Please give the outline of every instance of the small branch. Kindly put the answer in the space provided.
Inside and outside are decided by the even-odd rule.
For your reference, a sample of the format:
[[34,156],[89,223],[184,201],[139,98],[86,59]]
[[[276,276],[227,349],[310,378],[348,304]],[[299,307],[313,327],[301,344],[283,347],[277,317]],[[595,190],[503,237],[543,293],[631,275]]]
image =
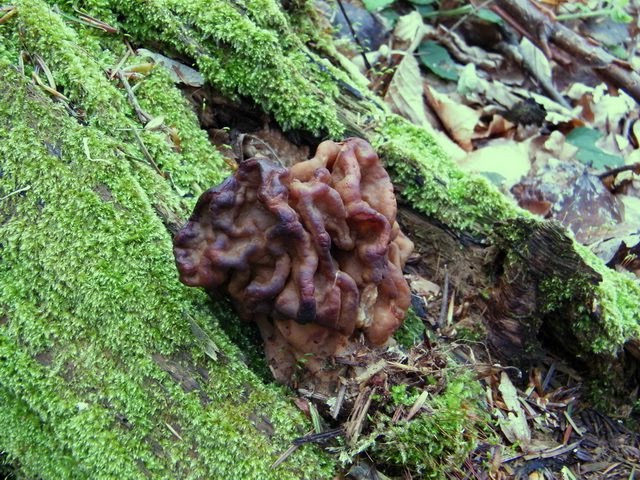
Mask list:
[[438,319],[438,326],[441,330],[445,325],[447,316],[449,300],[449,277],[448,270],[445,264],[445,271],[442,292],[441,306]]
[[27,191],[31,188],[31,186],[27,186],[22,188],[21,188],[10,193],[0,198],[0,201],[3,201],[8,198],[17,194]]
[[271,466],[272,467],[269,468],[274,469],[280,466],[286,459],[290,457],[293,452],[299,448],[299,446],[294,444],[289,447]]
[[598,17],[603,16],[607,16],[615,10],[612,8],[609,9],[605,9],[596,11],[582,12],[560,15],[556,16],[556,20],[561,22],[565,21],[576,20],[587,18]]
[[[615,87],[625,91],[640,104],[640,75],[621,65],[619,60],[600,47],[591,44],[581,36],[570,29],[548,17],[532,6],[530,0],[495,0],[496,6],[494,10],[512,25],[517,24],[519,30],[526,30],[528,38],[542,49],[547,54],[551,52],[547,44],[547,39],[554,43],[559,49],[567,53],[577,61],[590,66],[601,78]],[[557,58],[555,51],[551,56]]]
[[325,442],[330,439],[343,435],[344,433],[343,429],[341,427],[319,433],[314,433],[306,435],[302,437],[297,438],[293,440],[293,445],[298,446],[308,443],[321,443]]
[[153,117],[144,111],[140,106],[131,87],[122,70],[118,70],[117,76],[123,85],[127,94],[127,96],[139,119],[143,125],[146,125]]
[[372,68],[365,54],[365,48],[361,43],[353,27],[349,18],[343,5],[342,0],[338,0],[338,4],[341,11],[344,17],[352,35],[356,43],[360,48],[360,53],[363,59],[365,66],[367,70],[371,70]]
[[598,175],[598,178],[603,179],[611,176],[615,176],[622,172],[629,171],[633,171],[633,174],[640,175],[640,162],[632,164],[619,167],[612,169]]
[[137,142],[143,154],[148,161],[154,168],[157,173],[165,179],[165,174],[162,172],[157,164],[144,144],[138,132],[134,128],[133,132]]

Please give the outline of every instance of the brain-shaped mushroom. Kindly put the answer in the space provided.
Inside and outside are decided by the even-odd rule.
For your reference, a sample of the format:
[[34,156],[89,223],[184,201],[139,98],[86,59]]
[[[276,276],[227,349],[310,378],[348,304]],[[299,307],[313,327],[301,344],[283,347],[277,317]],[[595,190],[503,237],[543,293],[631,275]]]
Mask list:
[[410,302],[409,288],[402,275],[402,268],[414,245],[402,234],[396,221],[396,203],[391,182],[372,147],[364,140],[353,138],[342,143],[322,142],[313,158],[286,168],[267,158],[253,158],[242,162],[235,174],[201,196],[189,221],[174,239],[174,252],[181,281],[187,285],[203,287],[211,293],[224,292],[230,296],[241,318],[258,324],[265,342],[267,356],[277,380],[289,382],[297,361],[304,357],[307,371],[320,376],[328,359],[348,351],[361,336],[371,346],[383,345],[401,324]]

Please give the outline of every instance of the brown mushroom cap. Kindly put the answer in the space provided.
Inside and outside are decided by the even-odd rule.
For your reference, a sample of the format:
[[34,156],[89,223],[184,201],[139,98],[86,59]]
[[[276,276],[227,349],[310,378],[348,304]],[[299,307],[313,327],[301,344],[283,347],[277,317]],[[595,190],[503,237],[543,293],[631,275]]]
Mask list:
[[410,303],[410,292],[401,270],[414,245],[400,231],[395,217],[397,208],[392,184],[377,155],[366,141],[354,138],[341,143],[323,142],[312,159],[301,162],[288,169],[267,158],[253,158],[242,162],[234,175],[201,196],[189,221],[174,239],[174,252],[181,281],[187,285],[204,287],[210,292],[224,292],[231,297],[241,318],[258,323],[265,342],[267,354],[278,379],[288,382],[296,360],[310,353],[316,360],[307,365],[308,370],[322,370],[325,360],[347,349],[361,331],[370,345],[383,345],[401,324]]

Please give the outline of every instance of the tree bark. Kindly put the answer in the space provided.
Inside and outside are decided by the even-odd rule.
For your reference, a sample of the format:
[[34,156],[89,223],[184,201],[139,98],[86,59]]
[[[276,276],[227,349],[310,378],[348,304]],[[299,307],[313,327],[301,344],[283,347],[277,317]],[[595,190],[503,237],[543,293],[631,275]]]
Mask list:
[[[193,61],[209,83],[229,97],[247,97],[285,128],[338,137],[352,131],[367,137],[383,156],[403,197],[413,208],[466,239],[499,245],[512,268],[530,268],[540,245],[532,243],[525,257],[517,255],[530,232],[545,227],[511,206],[484,180],[462,174],[439,150],[426,132],[391,114],[355,79],[330,64],[331,45],[307,23],[303,5],[288,14],[276,1],[89,1],[76,3],[73,11],[63,1],[17,0],[14,14],[0,29],[0,401],[0,447],[18,461],[28,476],[47,478],[330,478],[336,461],[311,445],[300,449],[281,468],[269,468],[292,439],[305,433],[309,425],[282,390],[266,384],[247,366],[244,357],[220,327],[236,319],[223,302],[212,302],[201,292],[189,291],[176,281],[169,228],[185,220],[197,196],[232,171],[201,131],[195,116],[166,71],[158,67],[149,72],[145,60],[129,53],[127,43],[158,48],[166,53]],[[571,311],[579,323],[583,309],[601,301],[600,311],[588,310],[591,332],[577,348],[583,355],[595,348],[588,342],[607,331],[597,348],[612,355],[637,334],[638,286],[612,272],[565,237],[551,254],[570,257],[572,264],[588,265],[589,281],[566,282],[576,272],[560,268],[541,269],[536,285],[564,284],[561,293],[538,288],[539,300],[523,321],[537,321],[542,313]],[[131,77],[138,106],[132,105],[117,70]],[[156,122],[144,129],[136,110],[143,108]],[[313,52],[304,41],[326,45]]]

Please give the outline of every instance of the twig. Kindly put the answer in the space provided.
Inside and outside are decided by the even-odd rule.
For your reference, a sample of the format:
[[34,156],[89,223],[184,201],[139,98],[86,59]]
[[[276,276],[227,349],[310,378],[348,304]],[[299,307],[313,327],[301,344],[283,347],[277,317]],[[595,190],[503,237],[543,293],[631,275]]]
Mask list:
[[303,445],[307,443],[322,443],[330,439],[343,435],[344,433],[343,429],[341,427],[319,433],[314,433],[306,435],[302,437],[297,438],[293,440],[293,445],[298,446]]
[[640,175],[640,162],[632,164],[619,167],[612,169],[598,175],[598,179],[604,179],[611,176],[615,176],[622,172],[629,171],[633,171],[635,174]]
[[274,469],[281,465],[293,452],[299,448],[299,445],[294,444],[289,447],[271,466],[272,467],[269,468]]
[[355,445],[361,431],[366,417],[371,404],[372,398],[376,390],[375,386],[373,389],[366,388],[360,392],[356,400],[352,411],[346,423],[345,421],[345,434],[350,444]]
[[371,71],[372,67],[367,58],[365,54],[365,48],[361,43],[354,29],[348,16],[341,0],[338,0],[338,4],[341,11],[344,17],[352,35],[356,43],[360,48],[360,53],[363,59],[366,69]]
[[441,302],[441,306],[438,319],[438,327],[443,329],[447,315],[448,308],[449,284],[449,276],[447,267],[445,264],[445,270],[443,286],[443,292]]
[[2,201],[10,197],[23,192],[28,191],[31,187],[32,186],[27,186],[22,188],[21,188],[10,193],[0,198],[0,201]]
[[137,115],[142,124],[144,125],[150,121],[153,117],[144,111],[140,106],[131,87],[122,70],[118,70],[117,73],[118,78],[122,83],[125,89],[127,96]]
[[[532,62],[526,56],[521,54],[519,45],[506,42],[499,43],[500,51],[511,59],[516,63],[521,65],[535,80],[538,84],[547,94],[552,99],[564,107],[570,109],[570,104],[555,87],[550,79],[543,76]],[[553,56],[546,42],[542,42],[539,46],[548,59]],[[515,29],[528,38],[531,37],[520,28]],[[512,23],[508,23],[513,27]]]
[[6,22],[18,13],[17,7],[13,6],[6,6],[8,7],[4,7],[0,8],[0,14],[3,13],[5,14],[0,18],[0,24],[2,24]]
[[473,10],[465,13],[461,18],[456,21],[449,30],[454,31],[470,16],[494,1],[495,0],[486,0],[478,5],[473,5]]
[[622,89],[640,103],[640,75],[624,67],[617,58],[607,52],[602,48],[591,44],[581,36],[572,30],[559,23],[554,21],[532,6],[529,0],[495,0],[496,6],[493,10],[505,19],[510,18],[509,23],[519,25],[519,31],[525,31],[530,40],[542,48],[550,58],[557,56],[554,51],[552,55],[546,40],[552,41],[560,49],[569,54],[576,60],[591,67],[595,73],[613,86]]
[[331,415],[333,419],[337,419],[344,401],[345,396],[347,388],[345,384],[342,384],[339,390],[336,401],[331,411]]
[[165,422],[165,424],[170,431],[180,440],[183,441],[183,439],[180,435],[175,429],[174,427],[169,424],[170,423]]
[[605,16],[609,15],[616,10],[612,8],[608,9],[604,9],[595,11],[581,12],[560,15],[556,16],[556,20],[561,22],[566,21],[582,19],[596,17]]
[[556,370],[556,364],[552,363],[550,366],[548,371],[543,381],[541,386],[543,391],[547,391],[549,387],[549,385],[555,374]]
[[62,12],[56,8],[57,14],[70,21],[83,25],[99,29],[105,32],[109,33],[114,34],[118,33],[118,29],[108,24],[88,15],[81,12],[76,8],[74,9],[80,18],[77,18]]
[[411,408],[407,414],[406,420],[409,421],[422,409],[428,397],[428,393],[425,389],[420,395]]
[[137,142],[143,154],[148,161],[154,168],[158,174],[164,178],[165,174],[161,171],[157,164],[147,149],[142,140],[138,132],[134,128],[133,132]]
[[59,92],[55,89],[45,84],[37,73],[34,70],[32,73],[32,77],[37,85],[38,85],[47,92],[53,96],[58,100],[65,102],[69,102],[69,99],[63,94]]
[[130,55],[130,51],[127,47],[127,49],[122,57],[116,66],[111,72],[109,76],[109,80],[114,80],[113,79],[117,73],[121,71],[122,67],[129,57]]

